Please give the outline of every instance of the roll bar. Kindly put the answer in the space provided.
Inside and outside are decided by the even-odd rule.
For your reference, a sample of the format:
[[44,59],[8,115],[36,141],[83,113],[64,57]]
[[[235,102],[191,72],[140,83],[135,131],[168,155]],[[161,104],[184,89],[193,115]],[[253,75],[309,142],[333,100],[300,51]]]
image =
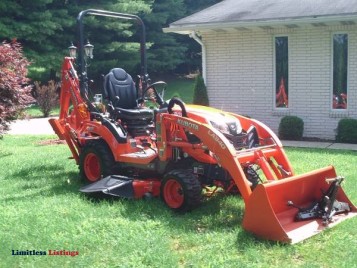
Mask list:
[[145,26],[141,18],[135,15],[129,14],[120,13],[109,11],[99,10],[93,9],[89,9],[80,12],[77,18],[78,31],[79,37],[79,47],[78,52],[79,64],[80,83],[80,87],[81,95],[84,96],[87,92],[88,83],[88,79],[87,74],[85,69],[84,52],[84,29],[83,20],[86,15],[90,15],[107,17],[123,19],[128,20],[135,20],[141,27],[140,49],[141,59],[141,74],[144,85],[144,89],[147,85],[148,81],[147,67],[146,46],[146,33]]

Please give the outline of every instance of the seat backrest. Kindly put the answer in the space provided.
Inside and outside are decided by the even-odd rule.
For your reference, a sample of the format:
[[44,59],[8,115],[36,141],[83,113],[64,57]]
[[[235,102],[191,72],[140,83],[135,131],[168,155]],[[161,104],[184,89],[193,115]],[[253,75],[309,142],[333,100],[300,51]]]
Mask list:
[[104,78],[104,82],[103,97],[111,101],[114,106],[125,109],[132,109],[137,108],[137,92],[132,78],[126,71],[121,68],[113,68]]

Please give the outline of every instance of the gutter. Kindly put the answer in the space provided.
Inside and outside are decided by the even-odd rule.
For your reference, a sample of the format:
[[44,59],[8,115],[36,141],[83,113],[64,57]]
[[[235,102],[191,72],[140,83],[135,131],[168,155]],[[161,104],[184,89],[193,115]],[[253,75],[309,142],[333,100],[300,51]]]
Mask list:
[[201,45],[202,57],[202,76],[205,83],[206,83],[206,48],[204,44],[200,38],[197,35],[195,31],[191,31],[189,34],[190,38],[192,38],[198,43]]
[[164,32],[168,33],[170,32],[184,34],[189,34],[193,30],[197,31],[198,30],[202,31],[207,30],[220,29],[227,28],[244,27],[248,27],[273,26],[278,26],[286,24],[300,24],[298,25],[317,23],[324,23],[346,21],[356,21],[357,15],[355,14],[349,14],[347,15],[324,16],[308,17],[284,18],[272,19],[250,20],[237,21],[223,22],[213,22],[193,23],[177,24],[173,23],[168,27],[163,29]]

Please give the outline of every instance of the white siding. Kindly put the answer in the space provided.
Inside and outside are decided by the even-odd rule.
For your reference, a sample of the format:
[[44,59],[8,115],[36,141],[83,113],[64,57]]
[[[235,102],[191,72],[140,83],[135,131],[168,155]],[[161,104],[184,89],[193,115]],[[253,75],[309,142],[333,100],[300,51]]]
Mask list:
[[[284,115],[295,115],[301,117],[304,121],[304,137],[317,137],[327,139],[334,139],[338,121],[343,117],[357,118],[357,66],[357,27],[353,26],[335,27],[321,27],[287,30],[282,29],[266,31],[261,30],[251,31],[239,31],[235,30],[211,32],[202,34],[203,40],[206,46],[207,54],[207,86],[211,106],[233,112],[251,116],[265,123],[277,133],[279,122]],[[331,90],[331,53],[332,49],[331,36],[336,31],[342,31],[349,34],[349,77],[348,100],[348,111],[332,111],[331,106],[332,95]],[[289,108],[285,111],[274,109],[274,59],[273,38],[277,35],[287,35],[289,39]]]

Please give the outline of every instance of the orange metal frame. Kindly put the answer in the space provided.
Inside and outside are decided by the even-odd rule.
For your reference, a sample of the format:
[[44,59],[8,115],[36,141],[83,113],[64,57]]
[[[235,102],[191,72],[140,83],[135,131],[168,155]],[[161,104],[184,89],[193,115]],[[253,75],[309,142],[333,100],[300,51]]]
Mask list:
[[[156,135],[157,143],[153,143],[151,148],[144,149],[145,154],[142,153],[142,149],[132,148],[129,143],[123,144],[117,143],[112,133],[99,122],[91,119],[86,105],[79,92],[79,82],[74,67],[73,58],[66,57],[62,69],[62,84],[60,100],[61,106],[59,120],[51,119],[50,123],[58,136],[66,141],[76,162],[78,163],[81,146],[89,139],[94,139],[100,137],[105,140],[110,147],[116,161],[121,162],[141,164],[148,164],[158,157],[162,161],[166,161],[172,158],[172,151],[174,147],[179,148],[198,161],[206,163],[218,164],[228,171],[238,188],[244,200],[247,201],[252,192],[248,181],[242,169],[242,164],[257,164],[263,171],[268,180],[278,180],[286,177],[286,173],[282,173],[278,166],[282,167],[288,174],[293,175],[293,170],[279,140],[271,130],[259,121],[230,113],[225,113],[229,116],[236,117],[244,129],[248,129],[251,125],[255,126],[261,141],[261,147],[248,150],[236,151],[221,132],[209,125],[207,118],[211,114],[224,113],[213,108],[191,105],[187,105],[188,117],[183,117],[175,114],[161,113],[157,114],[156,123]],[[185,131],[189,131],[200,139],[201,144],[192,144],[186,139]],[[207,149],[212,154],[207,154]]]
[[[180,116],[172,114],[158,114],[157,122],[160,126],[160,132],[157,132],[157,144],[160,160],[165,161],[171,158],[172,148],[178,147],[200,162],[211,163],[216,163],[228,171],[238,188],[244,200],[247,202],[252,192],[250,185],[242,169],[242,164],[256,164],[260,166],[268,180],[277,180],[286,177],[277,167],[278,165],[283,167],[284,171],[288,171],[293,176],[293,171],[280,142],[273,133],[262,124],[257,121],[236,115],[243,125],[253,125],[255,126],[263,144],[260,148],[249,149],[238,151],[233,147],[220,131],[212,127],[206,122],[200,122],[191,118],[198,106],[188,106],[188,117],[184,118]],[[200,139],[201,144],[192,144],[187,141],[182,141],[184,138],[184,130],[189,131]],[[212,113],[222,113],[222,111],[211,108],[206,110]],[[176,134],[171,133],[172,125],[176,125]],[[212,154],[206,154],[207,149]],[[205,120],[205,116],[200,119]],[[178,139],[181,141],[174,141]]]
[[[116,162],[148,165],[155,160],[168,161],[173,158],[172,152],[174,148],[179,148],[185,153],[199,162],[219,165],[228,172],[243,198],[246,206],[245,216],[243,222],[244,228],[262,237],[290,243],[294,243],[314,234],[324,228],[319,220],[308,221],[312,224],[305,228],[307,222],[298,224],[293,223],[293,214],[297,212],[296,208],[288,207],[287,202],[292,199],[299,205],[305,205],[317,198],[321,193],[321,189],[326,189],[326,178],[336,176],[334,169],[330,167],[307,174],[296,176],[279,140],[269,128],[259,121],[212,108],[192,105],[187,105],[187,117],[182,117],[176,109],[174,114],[164,113],[157,113],[156,118],[156,136],[152,139],[150,148],[131,147],[129,139],[127,143],[118,143],[111,132],[98,121],[92,120],[86,104],[80,94],[78,77],[73,66],[74,59],[66,57],[62,68],[61,109],[59,119],[50,119],[50,123],[58,137],[66,141],[77,164],[82,146],[90,139],[104,139],[110,147]],[[254,148],[237,150],[221,132],[210,125],[209,118],[217,114],[224,114],[225,116],[238,119],[243,129],[248,130],[253,125],[258,133],[259,141],[259,146]],[[259,166],[265,176],[266,182],[257,186],[253,192],[242,168],[252,164]],[[140,197],[151,189],[154,196],[159,195],[160,181],[153,179],[146,181],[142,180],[136,180],[136,197]],[[357,209],[348,199],[341,189],[338,196],[350,205],[352,211],[345,218],[356,216]],[[187,133],[198,137],[198,143],[188,142]],[[136,137],[136,141],[140,144],[141,137]]]

